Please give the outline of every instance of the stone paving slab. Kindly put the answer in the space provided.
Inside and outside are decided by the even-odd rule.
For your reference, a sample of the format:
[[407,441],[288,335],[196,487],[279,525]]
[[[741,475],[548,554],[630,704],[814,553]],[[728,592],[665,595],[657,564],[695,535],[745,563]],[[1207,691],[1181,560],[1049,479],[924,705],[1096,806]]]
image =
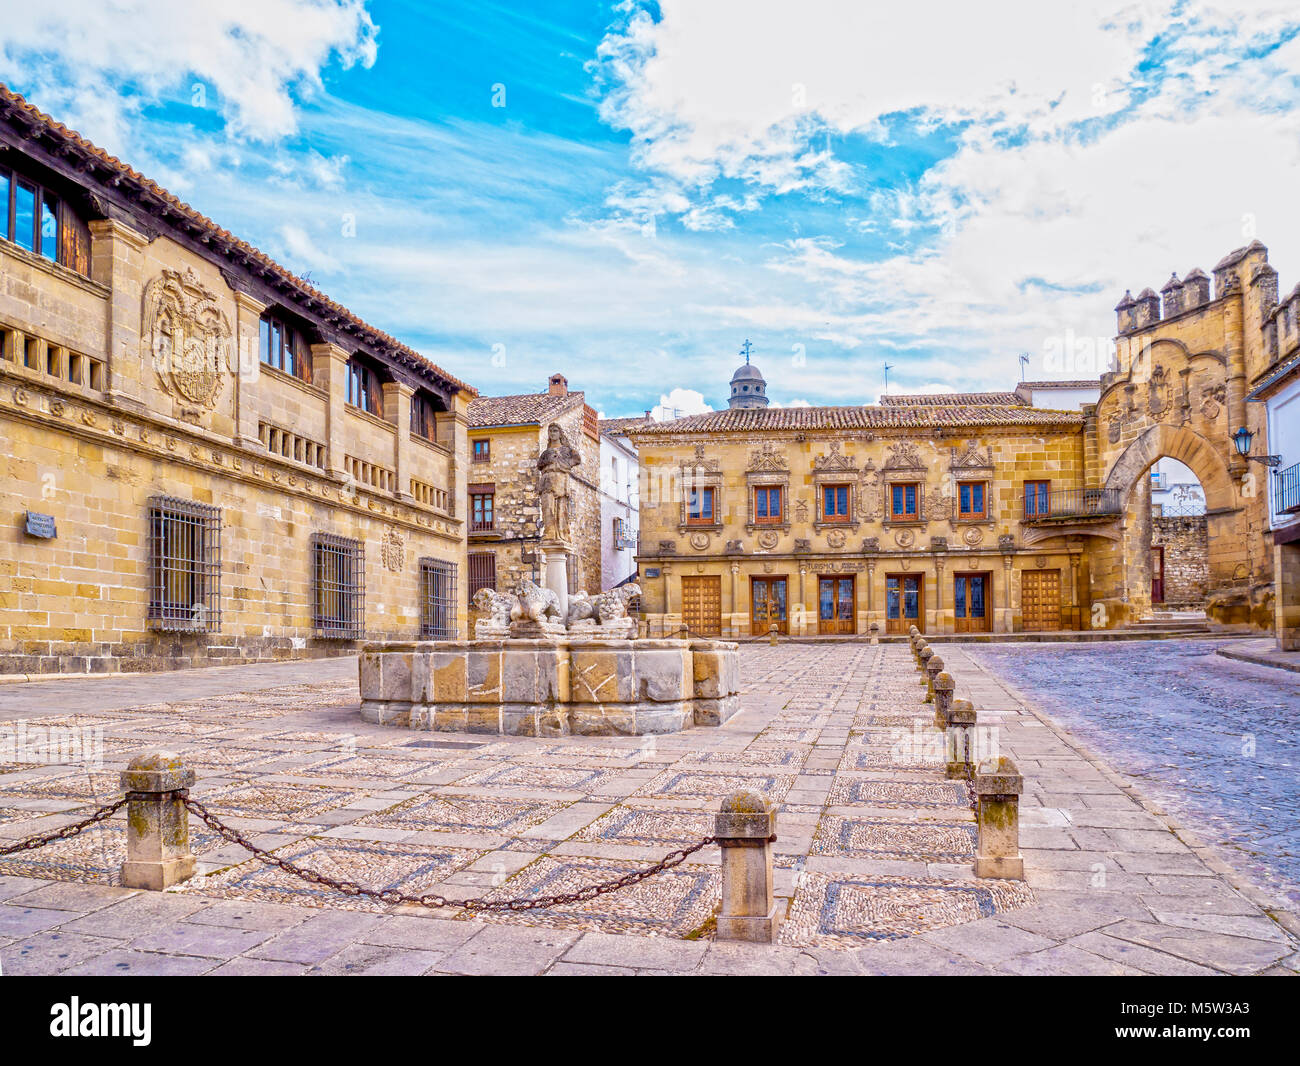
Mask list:
[[[743,711],[720,729],[658,738],[494,738],[451,735],[423,748],[403,732],[359,721],[353,660],[208,670],[106,681],[7,685],[0,693],[0,727],[23,718],[101,723],[106,739],[103,774],[110,782],[134,750],[168,745],[206,761],[194,794],[267,847],[365,883],[466,895],[527,896],[627,873],[708,832],[719,797],[736,787],[761,787],[780,803],[776,890],[787,917],[775,946],[714,942],[708,919],[717,896],[717,850],[707,848],[678,870],[586,904],[528,912],[475,914],[358,902],[293,880],[217,839],[201,856],[201,875],[168,894],[145,893],[76,879],[69,864],[54,880],[0,860],[0,961],[8,972],[282,974],[814,974],[1295,973],[1300,952],[1287,924],[1250,896],[1227,868],[1051,718],[959,645],[944,645],[945,662],[1027,778],[1022,813],[1027,883],[979,881],[972,874],[973,827],[963,786],[916,752],[934,732],[909,653],[902,645],[835,644],[745,648]],[[0,821],[0,841],[76,820],[92,800],[67,767],[38,765],[0,776],[0,811],[26,804],[22,818]],[[65,789],[60,800],[24,798],[52,788]],[[97,859],[108,883],[118,856]]]

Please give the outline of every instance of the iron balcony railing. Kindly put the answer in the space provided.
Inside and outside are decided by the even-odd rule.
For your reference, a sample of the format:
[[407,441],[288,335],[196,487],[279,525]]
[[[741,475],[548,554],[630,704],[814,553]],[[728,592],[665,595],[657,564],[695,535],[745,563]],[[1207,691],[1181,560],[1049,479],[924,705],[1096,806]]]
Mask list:
[[1119,489],[1050,489],[1028,494],[1021,498],[1023,521],[1029,523],[1067,519],[1108,518],[1122,514],[1121,496]]
[[1300,512],[1300,462],[1284,469],[1274,471],[1273,487],[1274,499],[1274,513],[1279,514]]

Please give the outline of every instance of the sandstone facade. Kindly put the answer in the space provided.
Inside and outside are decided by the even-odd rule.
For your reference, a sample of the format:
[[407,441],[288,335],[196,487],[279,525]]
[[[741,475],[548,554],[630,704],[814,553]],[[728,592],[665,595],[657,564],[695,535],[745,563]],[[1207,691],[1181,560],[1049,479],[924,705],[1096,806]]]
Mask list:
[[[428,566],[442,573],[440,623],[453,632],[465,633],[464,532],[467,409],[474,391],[410,349],[387,337],[135,173],[9,94],[0,133],[19,179],[37,181],[60,202],[60,227],[84,226],[90,240],[81,259],[50,243],[44,255],[0,239],[0,510],[0,673],[134,669],[331,654],[353,649],[364,637],[414,638],[428,619]],[[319,538],[336,538],[348,553],[346,589],[329,588],[343,571],[321,572]],[[271,321],[295,339],[288,372],[267,362]],[[348,382],[359,365],[369,374],[366,412]],[[346,594],[346,626],[335,617]]]

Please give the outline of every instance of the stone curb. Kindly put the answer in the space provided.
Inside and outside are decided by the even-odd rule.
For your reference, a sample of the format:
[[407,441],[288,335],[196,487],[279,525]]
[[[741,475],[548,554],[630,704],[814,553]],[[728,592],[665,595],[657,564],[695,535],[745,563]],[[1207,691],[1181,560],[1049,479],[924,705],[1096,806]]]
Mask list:
[[1300,657],[1293,661],[1277,658],[1288,653],[1274,652],[1257,652],[1240,647],[1230,645],[1226,647],[1216,649],[1216,654],[1228,659],[1300,673]]
[[1138,786],[1113,769],[1088,745],[1074,736],[1072,732],[1040,709],[1015,686],[990,672],[986,667],[967,656],[970,664],[1013,696],[1017,703],[1045,726],[1055,732],[1062,741],[1149,814],[1158,819],[1210,869],[1221,877],[1291,936],[1300,938],[1300,914],[1277,908],[1277,904],[1253,883],[1242,876],[1194,833],[1182,825],[1145,795]]

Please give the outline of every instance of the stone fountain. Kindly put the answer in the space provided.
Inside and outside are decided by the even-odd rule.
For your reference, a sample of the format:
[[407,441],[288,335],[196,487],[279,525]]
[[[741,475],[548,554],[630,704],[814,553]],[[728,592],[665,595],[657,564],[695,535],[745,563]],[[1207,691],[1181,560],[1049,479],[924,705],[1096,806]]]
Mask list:
[[537,463],[542,522],[539,550],[544,587],[526,579],[511,594],[481,589],[472,602],[480,613],[472,640],[370,643],[361,650],[359,670],[363,720],[413,729],[536,736],[657,734],[723,724],[738,708],[739,667],[736,643],[701,639],[637,639],[637,622],[626,613],[629,601],[641,591],[634,583],[595,595],[568,592],[568,570],[572,553],[570,477],[580,458],[554,423]]

